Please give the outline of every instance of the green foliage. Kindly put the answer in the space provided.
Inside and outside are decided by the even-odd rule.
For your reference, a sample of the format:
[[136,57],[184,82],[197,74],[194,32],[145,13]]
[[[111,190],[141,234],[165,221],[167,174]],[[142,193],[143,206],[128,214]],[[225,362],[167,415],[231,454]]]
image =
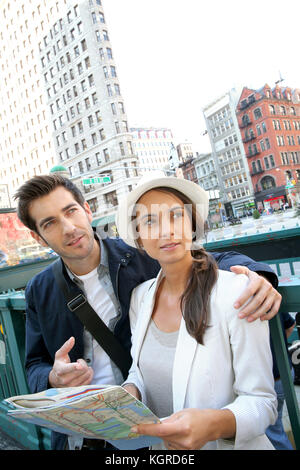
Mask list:
[[254,219],[259,219],[260,218],[260,214],[258,210],[256,208],[253,212],[253,214],[252,214]]

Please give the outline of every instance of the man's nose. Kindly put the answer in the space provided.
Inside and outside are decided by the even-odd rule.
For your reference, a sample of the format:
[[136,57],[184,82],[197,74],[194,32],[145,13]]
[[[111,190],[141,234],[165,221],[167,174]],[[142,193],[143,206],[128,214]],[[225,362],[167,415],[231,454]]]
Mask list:
[[65,217],[63,217],[61,221],[62,228],[64,233],[69,233],[74,231],[75,227],[74,223],[69,218]]

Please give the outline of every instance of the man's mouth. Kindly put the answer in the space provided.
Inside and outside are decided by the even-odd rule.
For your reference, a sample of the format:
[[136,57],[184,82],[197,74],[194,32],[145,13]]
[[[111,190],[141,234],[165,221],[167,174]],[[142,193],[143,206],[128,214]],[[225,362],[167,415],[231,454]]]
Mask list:
[[82,236],[74,238],[73,240],[67,243],[67,246],[76,246],[78,243],[79,245],[79,243],[83,237],[83,234]]

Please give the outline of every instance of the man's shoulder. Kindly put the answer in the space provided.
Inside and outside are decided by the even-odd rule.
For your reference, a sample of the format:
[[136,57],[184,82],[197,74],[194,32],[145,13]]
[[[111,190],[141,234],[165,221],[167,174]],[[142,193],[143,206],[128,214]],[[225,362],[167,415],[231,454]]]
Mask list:
[[27,292],[32,289],[38,288],[42,288],[44,291],[50,284],[52,288],[53,287],[53,283],[54,277],[52,269],[52,264],[54,263],[51,263],[47,266],[41,271],[32,277],[32,278],[27,284],[26,290]]

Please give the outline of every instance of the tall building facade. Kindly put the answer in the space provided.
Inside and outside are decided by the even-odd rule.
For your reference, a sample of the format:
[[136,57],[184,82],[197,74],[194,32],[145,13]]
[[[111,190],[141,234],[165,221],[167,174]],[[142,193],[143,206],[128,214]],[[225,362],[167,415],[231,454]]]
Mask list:
[[220,188],[220,196],[226,216],[241,216],[250,207],[254,206],[253,189],[247,162],[236,115],[236,107],[239,96],[238,92],[234,88],[203,108],[203,112],[211,145],[215,169],[218,177]]
[[245,87],[242,91],[237,108],[237,117],[243,138],[244,146],[254,189],[257,206],[262,209],[272,206],[277,209],[288,201],[292,205],[295,198],[297,188],[299,194],[300,178],[300,90],[287,87],[281,87],[277,84],[273,89],[267,84],[259,90],[255,90]]
[[[136,158],[133,151],[132,136],[129,131],[126,114],[102,3],[100,0],[60,0],[56,2],[39,1],[18,3],[6,0],[2,2],[1,14],[9,26],[1,29],[1,42],[11,39],[10,52],[14,58],[12,71],[8,62],[8,52],[1,60],[1,69],[5,71],[7,88],[0,96],[5,98],[6,110],[11,106],[5,117],[10,120],[3,146],[7,149],[7,141],[12,147],[4,152],[6,164],[1,171],[0,178],[13,177],[13,190],[34,174],[48,173],[52,166],[59,163],[68,169],[70,177],[83,191],[95,217],[113,214],[120,198],[125,192],[130,191],[137,179]],[[17,145],[13,138],[17,118],[23,125],[16,132],[20,141],[17,161],[10,165],[11,151],[16,152]],[[109,184],[97,184],[95,179],[88,185],[82,182],[89,177],[110,177]],[[13,110],[18,106],[22,107],[20,113],[14,116]],[[14,85],[9,82],[14,73]],[[29,54],[24,56],[24,45]],[[23,35],[19,37],[19,29]],[[28,80],[32,75],[33,81]]]
[[154,128],[132,128],[130,129],[133,139],[133,146],[134,152],[138,159],[139,173],[144,174],[155,169],[169,169],[169,159],[173,143],[173,139],[172,130],[165,128]]

